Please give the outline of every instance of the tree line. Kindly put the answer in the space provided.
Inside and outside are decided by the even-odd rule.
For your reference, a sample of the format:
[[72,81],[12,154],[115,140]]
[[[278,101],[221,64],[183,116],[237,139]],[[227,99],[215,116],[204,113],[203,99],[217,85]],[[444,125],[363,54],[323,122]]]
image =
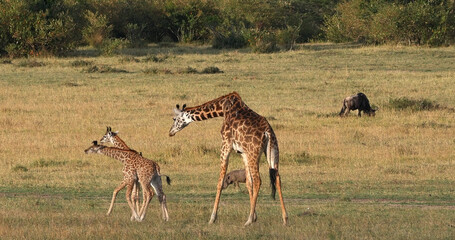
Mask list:
[[453,44],[455,37],[455,0],[272,0],[0,0],[0,54],[14,57],[34,55],[63,55],[79,46],[88,45],[95,47],[103,53],[109,54],[122,47],[142,47],[151,42],[195,42],[210,43],[215,48],[240,48],[249,47],[256,52],[271,52],[281,49],[292,49],[295,43],[314,41],[357,42],[372,44],[398,43],[436,46]]

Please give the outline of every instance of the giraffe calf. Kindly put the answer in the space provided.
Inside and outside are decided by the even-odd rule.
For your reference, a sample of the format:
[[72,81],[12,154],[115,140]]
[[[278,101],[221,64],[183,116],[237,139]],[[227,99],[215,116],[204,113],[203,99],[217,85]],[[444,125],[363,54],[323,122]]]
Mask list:
[[234,183],[234,184],[238,189],[239,187],[239,183],[245,183],[246,181],[246,173],[244,169],[240,169],[238,170],[234,170],[226,174],[226,176],[223,182],[223,184],[222,189],[226,189],[229,185]]
[[[110,206],[108,212],[108,216],[112,210],[117,193],[125,187],[127,187],[126,198],[134,219],[141,221],[144,219],[148,205],[155,192],[158,197],[161,207],[163,216],[163,220],[168,221],[169,218],[166,204],[166,197],[163,191],[160,170],[158,164],[151,160],[144,158],[135,151],[121,149],[113,147],[109,147],[102,145],[98,145],[97,141],[93,141],[93,145],[84,151],[87,154],[100,154],[119,160],[123,165],[123,172],[124,178],[121,184],[114,190]],[[142,206],[138,213],[131,200],[133,187],[137,180],[140,183],[143,191],[143,201]],[[170,178],[165,175],[167,183],[170,184]]]

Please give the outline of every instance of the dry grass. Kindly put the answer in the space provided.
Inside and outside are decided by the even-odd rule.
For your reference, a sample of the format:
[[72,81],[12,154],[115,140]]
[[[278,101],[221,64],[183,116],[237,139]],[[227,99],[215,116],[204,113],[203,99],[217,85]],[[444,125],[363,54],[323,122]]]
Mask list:
[[[270,54],[254,54],[241,51],[220,51],[201,46],[183,46],[167,48],[151,47],[139,50],[126,50],[121,57],[90,57],[90,50],[81,50],[80,55],[62,59],[52,58],[29,61],[42,63],[40,67],[27,67],[21,59],[0,65],[0,204],[0,238],[47,239],[51,238],[80,239],[121,238],[210,239],[214,238],[355,239],[447,239],[454,235],[455,220],[453,184],[455,180],[455,121],[453,109],[455,105],[455,52],[455,48],[365,47],[348,45],[308,44],[296,51]],[[167,135],[172,122],[172,109],[176,103],[196,105],[236,90],[251,108],[268,118],[278,137],[281,156],[280,167],[291,226],[282,228],[278,202],[270,200],[266,162],[262,161],[261,171],[263,183],[258,204],[258,222],[249,228],[242,228],[248,212],[248,194],[230,189],[223,193],[218,221],[215,225],[208,225],[218,177],[221,118],[194,123],[171,139]],[[101,156],[85,156],[82,151],[94,140],[101,138],[106,126],[112,126],[129,145],[160,164],[163,173],[171,176],[174,185],[165,187],[169,202],[170,223],[162,223],[159,218],[158,202],[153,198],[145,223],[130,222],[124,195],[120,193],[112,217],[105,216],[112,191],[121,180],[121,163]],[[379,110],[374,118],[350,116],[346,118],[337,117],[343,97],[362,91]],[[439,107],[430,110],[410,111],[390,107],[390,100],[403,98],[429,101]],[[192,74],[178,73],[188,65],[201,70],[216,65],[224,73],[214,74]],[[89,72],[80,70],[89,66],[104,66],[126,72]],[[240,157],[233,153],[229,169],[242,168]],[[166,69],[173,74],[146,74],[149,69]]]

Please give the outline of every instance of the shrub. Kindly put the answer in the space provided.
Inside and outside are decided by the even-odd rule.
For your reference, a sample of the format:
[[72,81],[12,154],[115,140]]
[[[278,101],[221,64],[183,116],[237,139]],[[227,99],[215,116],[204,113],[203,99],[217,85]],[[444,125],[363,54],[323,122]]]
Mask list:
[[332,16],[326,17],[325,22],[325,32],[328,40],[336,42],[354,41],[358,42],[375,43],[398,42],[405,42],[409,44],[422,44],[439,45],[453,41],[453,35],[449,35],[455,30],[455,18],[453,12],[455,6],[448,1],[443,0],[425,1],[427,0],[407,1],[398,1],[376,0],[371,1],[355,0],[340,3],[336,8],[336,13]]
[[85,42],[92,46],[96,48],[101,48],[106,39],[109,39],[113,26],[108,24],[108,21],[106,16],[102,14],[96,12],[88,11],[85,14],[86,20],[88,21],[88,25],[82,30],[82,34]]
[[212,66],[204,68],[201,72],[203,74],[210,74],[223,73],[223,71],[221,71],[218,67]]
[[440,109],[441,107],[440,105],[434,102],[427,99],[417,99],[419,100],[410,99],[406,97],[400,97],[402,98],[390,99],[389,102],[389,107],[396,110],[403,110],[408,109],[412,111],[416,111],[433,110]]
[[145,41],[141,37],[144,30],[146,26],[147,25],[143,24],[140,27],[138,24],[132,23],[128,23],[126,26],[126,38],[128,41],[128,47],[135,48],[142,47],[146,45]]
[[278,30],[277,33],[277,37],[279,45],[280,45],[287,50],[292,50],[294,47],[299,36],[300,26],[287,26],[287,28],[286,29]]
[[90,61],[80,60],[75,60],[77,61],[73,61],[71,64],[71,66],[76,67],[83,67],[90,66],[94,63]]
[[156,74],[158,73],[158,69],[156,68],[150,68],[143,70],[143,73],[148,74]]
[[369,30],[369,34],[370,42],[379,43],[381,44],[391,42],[397,42],[400,32],[399,32],[397,23],[399,18],[400,10],[398,6],[394,4],[386,4],[381,7],[376,14],[372,16],[372,20],[370,24]]
[[124,63],[130,62],[134,62],[137,63],[141,61],[139,59],[132,56],[125,56],[123,57],[120,59],[119,58],[119,62]]
[[213,39],[212,40],[212,47],[218,49],[231,48],[235,49],[242,48],[248,45],[248,42],[245,36],[240,32],[238,32],[232,31],[225,34],[220,33],[216,33]]
[[109,66],[104,65],[98,66],[95,65],[95,66],[88,67],[85,71],[85,72],[90,73],[124,73],[128,73],[128,71],[121,69],[113,68]]
[[14,172],[27,172],[28,170],[28,168],[22,165],[18,165],[14,166],[11,170]]
[[[164,7],[167,1],[139,0],[88,0],[91,11],[96,12],[107,17],[107,22],[113,27],[110,37],[128,39],[135,48],[145,43],[145,40],[152,41],[159,41],[163,35],[169,31],[169,22],[165,14]],[[131,37],[136,40],[132,41]]]
[[370,15],[363,5],[363,0],[353,0],[351,1],[346,1],[339,4],[336,8],[336,12],[333,16],[326,19],[326,29],[325,27],[326,35],[328,40],[336,42],[353,41],[359,42],[364,40],[367,35],[368,28],[368,24]]
[[151,68],[144,70],[143,73],[148,74],[173,74],[173,72],[169,69],[166,68],[162,69],[152,68]]
[[111,56],[118,53],[118,51],[128,45],[128,41],[124,39],[115,38],[111,38],[109,39],[105,39],[102,43],[98,48],[103,56]]
[[159,54],[161,55],[149,55],[142,60],[145,62],[151,62],[149,61],[156,62],[163,62],[170,57],[167,55]]
[[30,67],[28,68],[37,67],[41,67],[46,65],[45,63],[37,61],[33,59],[32,60],[26,59],[27,60],[20,61],[18,64],[19,67]]
[[196,69],[189,66],[188,67],[180,71],[179,72],[179,73],[186,74],[195,74],[199,72],[196,70]]
[[0,18],[0,52],[7,52],[10,56],[15,57],[31,55],[61,55],[71,50],[75,47],[76,33],[76,25],[66,10],[51,9],[54,5],[34,8],[33,2],[25,1],[13,0],[11,1],[1,1],[0,6],[1,11]]
[[203,41],[209,39],[211,35],[209,29],[214,28],[220,23],[220,12],[215,6],[215,2],[210,0],[206,1],[191,0],[187,1],[181,1],[173,0],[171,1],[166,1],[164,9],[166,15],[169,22],[168,30],[169,30],[179,42]]
[[260,31],[256,29],[256,30],[253,31],[249,40],[250,46],[253,52],[260,53],[270,53],[275,52],[279,50],[277,46],[277,40],[274,32],[263,30],[265,31]]

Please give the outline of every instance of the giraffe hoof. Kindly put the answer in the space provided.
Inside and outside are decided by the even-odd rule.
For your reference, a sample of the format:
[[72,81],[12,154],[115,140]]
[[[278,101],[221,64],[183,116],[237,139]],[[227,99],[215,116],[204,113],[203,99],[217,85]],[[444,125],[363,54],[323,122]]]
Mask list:
[[288,218],[287,213],[284,217],[283,215],[283,224],[284,226],[288,225]]
[[251,225],[253,222],[250,220],[248,220],[244,225],[244,227]]
[[213,224],[214,223],[216,219],[216,215],[213,215],[213,213],[209,222],[209,224]]

